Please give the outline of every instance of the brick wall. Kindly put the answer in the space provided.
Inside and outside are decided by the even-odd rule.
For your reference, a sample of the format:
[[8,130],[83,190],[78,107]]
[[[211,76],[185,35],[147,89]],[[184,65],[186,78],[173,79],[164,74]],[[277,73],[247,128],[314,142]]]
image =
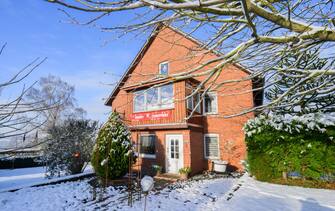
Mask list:
[[[140,157],[137,161],[137,165],[141,166],[142,172],[142,174],[152,174],[151,167],[153,165],[159,165],[163,167],[163,171],[165,172],[166,166],[166,135],[170,134],[174,135],[176,134],[180,135],[179,134],[183,135],[183,152],[184,150],[183,156],[184,166],[191,166],[191,160],[190,155],[191,157],[190,148],[190,130],[157,130],[153,131],[136,131],[132,132],[132,140],[134,144],[139,143],[139,136],[141,135],[154,134],[156,137],[156,142],[155,146],[156,152],[156,158],[150,158]],[[138,142],[135,141],[138,140]]]
[[[143,133],[155,133],[158,138],[156,149],[156,159],[143,159],[141,165],[151,169],[151,165],[154,164],[165,166],[165,134],[170,133],[184,134],[184,166],[191,166],[194,172],[200,172],[204,169],[211,169],[211,161],[204,158],[203,134],[210,133],[214,133],[219,134],[220,159],[227,160],[236,168],[241,169],[240,161],[246,158],[246,150],[242,128],[243,125],[248,119],[253,117],[253,114],[249,114],[227,119],[224,116],[240,113],[244,110],[253,106],[253,94],[247,91],[253,86],[251,80],[245,80],[238,83],[232,83],[224,84],[215,90],[218,96],[218,105],[219,115],[215,115],[200,117],[192,122],[197,123],[202,122],[202,129],[192,130],[165,130],[147,131]],[[213,53],[209,53],[201,55],[198,44],[191,40],[186,38],[169,28],[164,28],[155,38],[141,59],[135,65],[131,74],[125,82],[125,86],[132,85],[150,79],[153,75],[157,75],[159,64],[165,61],[169,61],[169,73],[171,74],[185,71],[195,67],[203,62],[216,57]],[[128,93],[121,89],[116,96],[112,103],[112,108],[128,117],[132,113],[133,107],[133,98],[132,93]],[[228,80],[233,80],[246,78],[248,74],[236,65],[229,64],[223,67],[222,72],[215,83],[218,84]],[[181,93],[176,99],[178,111],[173,111],[182,115],[168,121],[173,122],[181,122],[186,114],[184,97],[186,93]],[[139,132],[134,131],[132,134],[134,141]],[[196,80],[203,81],[206,76],[196,77]],[[181,91],[185,90],[185,84],[180,82]],[[138,122],[135,124],[144,124],[144,122]],[[153,122],[155,125],[161,122]],[[128,119],[127,124],[131,124]],[[195,56],[196,53],[201,56]]]
[[206,160],[204,158],[204,148],[203,133],[200,131],[192,130],[190,134],[191,134],[191,164],[192,172],[193,174],[200,173],[208,168]]

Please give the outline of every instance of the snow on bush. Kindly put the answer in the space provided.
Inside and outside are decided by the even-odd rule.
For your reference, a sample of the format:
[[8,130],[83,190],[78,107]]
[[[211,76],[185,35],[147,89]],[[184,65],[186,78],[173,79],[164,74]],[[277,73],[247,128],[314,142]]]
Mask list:
[[113,112],[104,126],[100,129],[93,152],[91,163],[97,175],[103,178],[114,179],[119,178],[123,176],[127,173],[129,165],[129,158],[131,150],[131,142],[130,133],[128,129],[121,119],[118,113]]
[[286,179],[288,173],[294,173],[305,179],[328,181],[335,181],[335,141],[333,138],[335,135],[335,113],[321,114],[323,113],[315,113],[298,116],[288,115],[276,115],[260,116],[252,120],[248,121],[244,127],[248,152],[248,169],[257,179],[265,181],[273,182],[281,178]]
[[261,115],[253,119],[249,120],[245,125],[243,129],[247,137],[250,137],[255,134],[260,133],[266,128],[264,127],[270,127],[276,130],[280,131],[284,131],[292,134],[292,133],[312,130],[322,132],[322,133],[326,131],[326,127],[331,126],[335,126],[335,112],[331,113],[314,113],[297,116],[288,114],[282,115],[267,115],[269,116]]
[[60,124],[52,127],[48,131],[48,140],[46,144],[42,147],[43,153],[43,160],[47,166],[47,177],[60,176],[64,172],[67,174],[74,174],[81,173],[85,164],[90,161],[95,138],[97,129],[97,121],[83,120],[68,119]]

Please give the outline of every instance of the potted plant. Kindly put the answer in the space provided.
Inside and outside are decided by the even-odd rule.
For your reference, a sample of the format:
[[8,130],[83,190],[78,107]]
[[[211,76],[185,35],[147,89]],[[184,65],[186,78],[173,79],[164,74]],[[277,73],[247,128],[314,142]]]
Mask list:
[[161,175],[162,171],[162,167],[158,165],[152,165],[153,172],[154,172],[156,176],[157,176]]
[[191,172],[192,171],[190,167],[185,167],[180,169],[179,168],[179,173],[182,180],[187,180],[189,175]]

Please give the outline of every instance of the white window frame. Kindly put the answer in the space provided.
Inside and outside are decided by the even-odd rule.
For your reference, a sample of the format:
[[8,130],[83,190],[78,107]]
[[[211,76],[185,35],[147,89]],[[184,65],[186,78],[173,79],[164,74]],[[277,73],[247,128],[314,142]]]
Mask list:
[[[175,91],[174,84],[172,83],[168,84],[165,85],[159,87],[162,87],[167,85],[171,85],[172,87],[172,101],[171,106],[168,106],[164,108],[160,108],[156,110],[159,110],[172,109],[176,106],[175,105],[174,101],[175,93],[174,89]],[[164,105],[162,103],[162,98],[161,100],[162,95],[161,92],[161,88],[158,90],[159,94],[158,99],[159,97],[160,106]]]
[[[146,92],[145,96],[146,110],[146,111],[159,110],[163,108],[160,108],[161,104],[161,89],[160,87],[156,87],[154,88],[150,88],[144,91],[145,94]],[[148,99],[148,92],[149,90],[153,90],[154,89],[158,89],[156,90],[158,91],[153,93],[157,93],[157,100],[158,104],[154,106],[158,106],[159,107],[155,108],[148,109],[148,104],[147,99],[148,101],[147,97]]]
[[[192,97],[186,96],[186,107],[188,110],[192,110],[193,108],[193,95]],[[187,83],[186,86],[186,91],[187,89],[186,94],[187,96],[189,92],[190,95],[192,92],[192,87],[191,85]],[[191,109],[189,106],[189,102],[191,102]]]
[[[201,103],[202,105],[201,101],[201,97],[200,93],[198,93],[193,97],[198,98],[199,101],[197,102],[200,102],[198,106],[198,107],[195,108],[195,111],[201,114]],[[193,104],[193,108],[198,104],[194,104],[194,100],[194,98],[192,102],[194,105]]]
[[[139,137],[139,144],[138,148],[139,146],[138,152],[139,150],[140,156],[142,158],[156,159],[156,148],[157,136],[154,134],[140,134]],[[141,137],[147,137],[149,136],[153,136],[155,137],[154,141],[155,139],[154,143],[155,141],[154,145],[155,143],[155,154],[150,154],[142,153],[140,152],[141,150]]]
[[218,104],[218,97],[216,92],[209,92],[205,94],[215,96],[216,112],[204,112],[206,111],[205,106],[205,97],[204,95],[203,104],[203,114],[206,115],[213,115],[218,114],[219,110],[218,112],[219,109]]
[[143,96],[144,100],[145,106],[144,105],[145,109],[142,111],[135,111],[136,101],[135,99],[139,92],[143,92],[141,91],[137,91],[133,93],[133,113],[135,113],[146,112],[146,95]]
[[[162,61],[159,65],[159,74],[162,75],[169,75],[169,62],[167,61],[163,62]],[[162,64],[167,64],[167,74],[162,74],[161,71],[161,65],[164,65]]]
[[[194,106],[193,103],[194,105],[193,99],[193,95],[192,97],[188,97],[186,100],[186,106],[188,110],[193,110]],[[191,102],[191,106],[190,104],[191,107],[189,107],[189,102]]]
[[[145,90],[138,91],[133,93],[133,113],[138,113],[154,111],[170,109],[172,109],[175,107],[174,96],[174,84],[172,83],[173,84],[169,84],[163,85],[164,86],[169,85],[173,86],[172,87],[172,92],[173,90],[172,97],[172,102],[170,106],[156,108],[152,109],[148,109],[147,102],[147,90],[151,89],[153,88],[149,88]],[[144,96],[144,103],[145,103],[144,107],[145,107],[143,111],[135,111],[135,98],[138,92],[143,92]],[[154,87],[158,89],[157,91],[159,104],[157,105],[161,106],[163,105],[161,101],[162,101],[161,96],[161,88],[159,88],[163,86],[160,86],[158,87]]]
[[[208,134],[204,134],[204,139],[203,137],[204,145],[204,155],[205,159],[209,159],[216,160],[220,159],[220,143],[219,134],[210,133]],[[206,151],[206,137],[215,137],[217,138],[218,146],[217,145],[218,149],[218,156],[216,157],[211,157],[207,156]]]
[[[201,114],[201,105],[202,103],[200,101],[201,101],[201,97],[200,93],[197,93],[191,97],[188,97],[187,95],[186,104],[186,108],[189,110],[193,111],[194,108],[196,112],[200,114]],[[193,87],[188,84],[186,85],[186,89],[190,91],[190,95],[192,94],[194,90]],[[198,107],[196,109],[195,106],[196,106],[195,102],[195,98],[199,98],[198,99],[200,103]],[[191,109],[189,106],[189,101],[191,101]]]

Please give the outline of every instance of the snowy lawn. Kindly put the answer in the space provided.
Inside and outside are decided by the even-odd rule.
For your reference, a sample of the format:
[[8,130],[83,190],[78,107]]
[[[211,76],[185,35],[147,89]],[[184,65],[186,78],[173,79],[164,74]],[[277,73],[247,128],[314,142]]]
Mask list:
[[[269,184],[256,181],[245,175],[238,179],[225,178],[209,180],[195,181],[184,183],[178,183],[162,190],[151,193],[148,197],[147,204],[147,210],[166,210],[170,211],[179,210],[221,210],[281,210],[300,210],[304,211],[335,210],[335,191],[331,190],[311,189],[296,187]],[[105,193],[99,197],[102,200],[92,200],[92,188],[88,183],[88,179],[83,181],[62,183],[62,184],[31,188],[25,188],[15,192],[0,193],[0,204],[1,210],[8,210],[12,211],[19,210],[143,210],[144,200],[136,202],[132,208],[127,206],[127,192],[123,189],[108,188]]]
[[0,191],[25,185],[27,184],[31,184],[41,182],[46,180],[45,177],[45,168],[43,167],[35,167],[31,168],[26,168],[12,169],[14,170],[8,169],[1,169],[0,172]]
[[[7,169],[0,169],[0,192],[1,192],[12,189],[18,188],[27,187],[38,184],[50,182],[58,180],[60,178],[56,178],[50,179],[45,178],[45,167],[31,167],[33,168],[29,168]],[[91,165],[87,166],[83,173],[86,173],[93,172]],[[59,177],[63,179],[67,177],[71,177],[72,176],[68,176],[64,177]]]

